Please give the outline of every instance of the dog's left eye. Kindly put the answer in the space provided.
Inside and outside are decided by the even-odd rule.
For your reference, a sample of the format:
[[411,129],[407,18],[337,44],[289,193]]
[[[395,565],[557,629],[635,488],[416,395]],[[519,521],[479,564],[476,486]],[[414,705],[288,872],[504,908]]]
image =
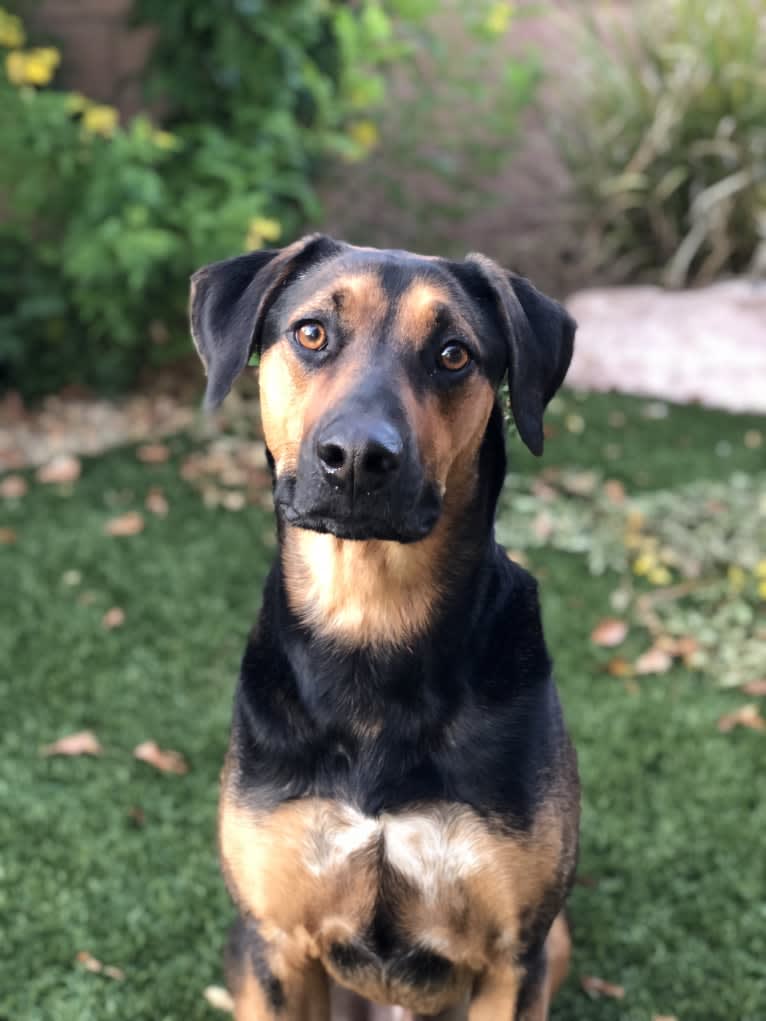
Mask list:
[[300,324],[293,330],[293,334],[297,342],[303,347],[312,351],[318,351],[325,347],[327,340],[326,330],[319,322],[309,321]]
[[471,360],[470,352],[461,344],[456,342],[450,342],[441,349],[439,356],[439,362],[442,368],[446,369],[453,372],[458,371],[466,367]]

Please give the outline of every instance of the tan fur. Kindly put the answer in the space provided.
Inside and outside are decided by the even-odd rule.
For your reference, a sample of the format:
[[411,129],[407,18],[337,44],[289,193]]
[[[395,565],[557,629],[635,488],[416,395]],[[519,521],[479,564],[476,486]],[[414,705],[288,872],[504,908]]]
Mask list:
[[550,1000],[554,996],[564,981],[568,973],[572,950],[572,942],[568,924],[563,913],[557,916],[553,923],[546,942],[546,946]]
[[[431,279],[415,278],[398,300],[394,332],[395,342],[420,347],[427,340],[436,320],[437,313],[447,311],[454,327],[453,331],[456,338],[470,338],[473,334],[473,330],[447,286]],[[452,339],[448,336],[444,339]]]
[[521,946],[523,920],[557,881],[562,851],[563,828],[556,805],[544,806],[529,834],[494,833],[476,813],[466,807],[437,803],[371,818],[340,802],[312,798],[284,804],[270,813],[257,813],[241,805],[231,793],[223,792],[220,821],[220,847],[227,882],[240,910],[261,920],[260,931],[270,947],[270,968],[286,985],[300,981],[301,965],[317,959],[335,980],[348,986],[350,977],[335,968],[328,952],[332,944],[360,939],[371,922],[384,867],[400,877],[406,888],[400,904],[399,925],[413,943],[449,958],[455,968],[450,984],[432,991],[406,985],[390,986],[374,964],[353,974],[353,990],[374,1001],[398,1003],[420,1013],[433,1014],[467,998],[478,978],[480,993],[469,1013],[470,1021],[484,1021],[502,999],[517,995],[522,972],[506,966]]

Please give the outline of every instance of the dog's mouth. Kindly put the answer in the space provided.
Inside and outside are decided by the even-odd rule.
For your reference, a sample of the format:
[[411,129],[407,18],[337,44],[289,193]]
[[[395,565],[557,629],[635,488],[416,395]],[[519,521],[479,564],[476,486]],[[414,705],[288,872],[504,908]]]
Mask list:
[[275,505],[278,515],[292,526],[321,533],[331,534],[341,539],[356,541],[382,540],[407,544],[422,540],[432,532],[441,514],[441,497],[436,486],[425,485],[415,499],[393,501],[377,494],[357,496],[353,501],[340,494],[324,492],[313,496],[302,492],[294,477],[281,477],[275,485]]

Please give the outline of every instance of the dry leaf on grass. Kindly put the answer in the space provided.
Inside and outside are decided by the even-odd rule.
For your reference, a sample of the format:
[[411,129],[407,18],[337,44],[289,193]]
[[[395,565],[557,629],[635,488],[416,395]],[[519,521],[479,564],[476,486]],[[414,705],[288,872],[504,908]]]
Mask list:
[[37,470],[36,476],[39,482],[46,484],[62,484],[74,482],[81,476],[81,463],[79,459],[71,455],[59,455]]
[[229,491],[224,493],[220,500],[221,504],[226,510],[233,511],[238,511],[244,508],[246,501],[245,494],[238,491]]
[[625,995],[624,987],[609,982],[594,976],[583,976],[581,979],[581,986],[585,992],[594,997],[601,996],[617,999],[623,999]]
[[234,1009],[234,1003],[232,998],[228,991],[223,987],[219,986],[208,986],[204,991],[204,997],[210,1006],[217,1010],[232,1013]]
[[135,511],[131,511],[112,519],[105,524],[104,529],[106,534],[119,537],[130,536],[140,533],[144,527],[144,520],[141,514]]
[[102,621],[102,625],[105,629],[110,630],[121,627],[125,620],[125,613],[120,607],[113,607],[104,614]]
[[717,726],[720,733],[728,733],[738,726],[760,732],[766,731],[766,721],[760,714],[758,707],[755,703],[748,703],[731,712],[720,717]]
[[170,456],[170,450],[167,445],[159,443],[149,443],[139,447],[136,452],[136,456],[141,462],[149,464],[157,464],[166,462]]
[[80,951],[76,956],[76,961],[86,970],[98,974],[102,974],[107,977],[119,981],[124,980],[125,974],[123,970],[115,966],[105,965],[87,951]]
[[0,545],[13,545],[17,540],[17,533],[14,529],[6,527],[0,527]]
[[154,740],[148,740],[136,746],[133,753],[135,758],[148,764],[161,771],[182,775],[188,772],[188,764],[182,755],[176,751],[160,748]]
[[629,661],[622,657],[614,657],[608,662],[606,667],[607,671],[611,676],[619,678],[624,678],[632,676],[633,672],[633,666]]
[[85,730],[61,738],[49,745],[45,746],[42,750],[43,756],[71,756],[98,755],[102,753],[103,749],[96,735],[91,730]]
[[641,675],[659,674],[667,672],[672,665],[673,661],[672,656],[665,650],[657,646],[654,646],[639,656],[634,665],[636,674]]
[[745,693],[754,696],[766,696],[766,678],[760,679],[745,683],[740,689]]
[[152,487],[148,493],[145,502],[145,506],[147,510],[156,515],[162,517],[166,516],[169,510],[169,504],[161,488],[157,487]]
[[134,804],[128,811],[128,817],[135,828],[140,829],[145,825],[146,820],[145,813],[142,807]]
[[11,500],[20,498],[24,496],[28,489],[28,484],[25,478],[20,475],[8,475],[0,481],[0,497]]
[[609,503],[619,506],[625,503],[626,499],[626,491],[623,483],[618,480],[612,479],[604,481],[603,490],[604,494]]
[[678,1021],[677,1017],[673,1015],[654,1015],[652,1021]]
[[628,626],[626,622],[617,618],[605,618],[598,623],[591,633],[591,641],[595,644],[602,647],[609,648],[616,646],[622,643],[628,634]]

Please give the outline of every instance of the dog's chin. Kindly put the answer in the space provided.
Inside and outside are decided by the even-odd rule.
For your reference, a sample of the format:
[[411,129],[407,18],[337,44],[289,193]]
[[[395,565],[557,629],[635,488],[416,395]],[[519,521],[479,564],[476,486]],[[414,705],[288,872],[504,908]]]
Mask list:
[[354,541],[366,541],[377,540],[408,544],[423,540],[433,531],[439,516],[438,512],[423,514],[412,520],[399,523],[381,519],[371,515],[354,514],[346,516],[335,516],[313,513],[302,513],[288,505],[277,506],[282,519],[294,527],[324,534],[330,534],[340,539]]

